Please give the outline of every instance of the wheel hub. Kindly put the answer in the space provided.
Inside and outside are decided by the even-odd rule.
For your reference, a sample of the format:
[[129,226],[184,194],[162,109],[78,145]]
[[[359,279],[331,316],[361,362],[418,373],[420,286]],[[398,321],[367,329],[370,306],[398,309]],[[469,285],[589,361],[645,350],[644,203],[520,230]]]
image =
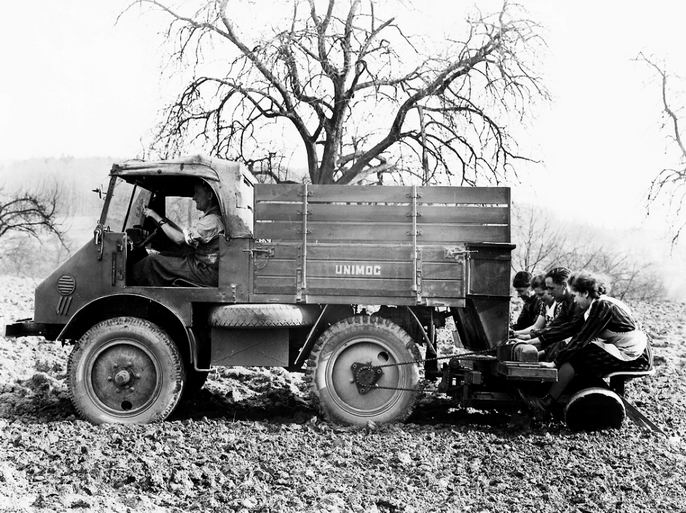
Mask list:
[[356,362],[351,365],[351,369],[353,376],[353,382],[356,386],[360,394],[365,394],[371,390],[381,377],[384,374],[381,368],[372,366],[371,362],[363,363]]
[[122,386],[128,384],[131,380],[131,374],[126,370],[122,370],[118,372],[117,372],[114,378],[115,384],[119,386]]
[[101,405],[116,415],[120,414],[129,415],[146,408],[154,399],[159,391],[159,375],[155,364],[146,350],[137,341],[129,340],[122,340],[105,348],[93,358],[90,384],[93,395]]

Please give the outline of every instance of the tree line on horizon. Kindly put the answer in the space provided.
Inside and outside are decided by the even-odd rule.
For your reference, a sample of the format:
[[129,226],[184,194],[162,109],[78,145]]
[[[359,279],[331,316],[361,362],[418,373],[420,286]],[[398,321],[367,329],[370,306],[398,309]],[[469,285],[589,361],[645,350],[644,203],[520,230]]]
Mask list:
[[[665,297],[666,291],[661,268],[638,255],[608,244],[609,236],[601,231],[591,232],[581,225],[568,222],[561,223],[551,211],[529,205],[512,204],[512,240],[517,246],[512,255],[512,271],[525,270],[537,275],[556,265],[564,265],[576,270],[586,269],[606,276],[611,285],[611,294],[624,299],[659,299]],[[0,273],[40,279],[46,276],[88,240],[104,202],[92,189],[101,187],[106,189],[107,174],[112,163],[110,158],[76,159],[41,159],[41,164],[33,176],[25,170],[31,167],[36,170],[36,161],[26,161],[19,166],[25,171],[21,174],[38,183],[47,176],[51,183],[73,184],[80,176],[78,187],[60,187],[69,194],[59,198],[60,214],[57,224],[62,231],[62,240],[54,232],[45,231],[37,235],[20,231],[0,238]],[[83,180],[84,173],[92,180]]]
[[615,243],[614,238],[607,230],[592,230],[581,224],[568,221],[562,222],[549,210],[532,205],[523,205],[515,204],[512,208],[512,240],[517,246],[512,254],[512,272],[527,271],[533,275],[542,274],[554,267],[565,266],[574,272],[587,271],[602,276],[608,286],[609,294],[620,299],[635,299],[644,300],[665,298],[668,292],[665,281],[666,274],[661,265],[652,261],[641,251],[632,251]]

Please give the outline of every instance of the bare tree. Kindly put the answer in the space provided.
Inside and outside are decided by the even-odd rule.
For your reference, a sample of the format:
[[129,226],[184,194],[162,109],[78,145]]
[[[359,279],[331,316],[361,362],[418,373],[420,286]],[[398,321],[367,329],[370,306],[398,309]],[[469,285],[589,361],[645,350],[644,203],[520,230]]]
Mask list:
[[0,188],[0,239],[12,233],[23,233],[38,239],[42,233],[54,234],[63,245],[63,234],[58,218],[58,211],[60,203],[60,194],[58,186],[48,191],[28,192],[21,192],[10,194],[4,194]]
[[[226,0],[201,0],[199,9],[191,10],[186,1],[181,12],[162,0],[137,0],[130,6],[149,5],[168,14],[172,21],[165,36],[176,40],[175,57],[191,64],[196,71],[166,113],[155,146],[164,157],[181,153],[190,144],[201,144],[204,150],[216,156],[241,159],[249,163],[264,162],[272,148],[267,134],[275,127],[294,131],[305,152],[310,180],[314,183],[341,183],[378,182],[387,173],[414,175],[424,183],[474,183],[479,179],[498,182],[519,156],[505,121],[525,117],[533,99],[548,98],[539,78],[526,62],[542,43],[536,24],[523,15],[520,7],[506,1],[498,14],[470,19],[463,40],[450,40],[442,52],[422,53],[392,18],[377,15],[379,0],[322,3],[314,0],[293,0],[290,21],[263,38],[255,35],[258,27],[240,29]],[[210,55],[227,60],[221,71],[210,73],[203,62]],[[284,177],[273,166],[253,166],[254,170],[277,181]]]
[[641,52],[637,59],[650,67],[660,80],[662,111],[664,117],[663,128],[667,133],[667,137],[675,154],[675,165],[662,169],[652,181],[648,195],[648,207],[659,199],[666,197],[670,211],[674,216],[672,244],[677,242],[682,231],[686,225],[686,221],[682,217],[682,211],[686,197],[686,148],[682,139],[681,115],[684,107],[678,107],[674,105],[675,100],[670,94],[670,82],[671,76],[664,65],[658,64],[654,58],[650,58]]
[[565,239],[559,229],[554,226],[548,213],[541,209],[533,207],[524,207],[517,205],[513,205],[512,214],[512,223],[514,232],[513,237],[517,244],[515,251],[512,256],[512,266],[515,271],[523,270],[532,273],[540,272],[544,267],[559,257],[563,250]]
[[13,235],[9,235],[1,240],[0,263],[0,274],[8,274],[13,276],[42,277],[49,275],[57,266],[68,258],[70,254],[70,249],[56,237],[38,239],[18,232]]
[[661,298],[665,296],[666,290],[662,276],[653,263],[647,262],[638,255],[620,250],[607,243],[602,235],[577,226],[560,224],[552,217],[551,213],[541,208],[517,205],[513,209],[513,240],[517,246],[512,255],[512,264],[514,271],[525,270],[534,274],[543,273],[553,267],[563,265],[575,271],[588,271],[604,276],[609,286],[612,295],[621,299],[638,298],[638,299]]

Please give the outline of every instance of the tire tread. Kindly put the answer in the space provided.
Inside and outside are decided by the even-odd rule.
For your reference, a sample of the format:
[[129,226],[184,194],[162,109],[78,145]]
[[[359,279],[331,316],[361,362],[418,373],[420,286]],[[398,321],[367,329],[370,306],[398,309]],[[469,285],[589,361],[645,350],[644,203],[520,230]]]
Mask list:
[[82,356],[83,350],[93,343],[103,331],[107,331],[113,328],[119,328],[123,324],[136,326],[148,330],[153,337],[167,348],[173,361],[173,379],[177,384],[174,396],[164,408],[146,422],[150,423],[161,422],[167,418],[178,404],[182,394],[185,376],[184,365],[177,347],[164,330],[154,323],[137,317],[127,316],[122,316],[101,321],[90,328],[75,344],[69,355],[67,365],[68,387],[68,396],[77,413],[83,418],[91,420],[92,415],[82,405],[74,390],[74,370],[78,360]]
[[[385,318],[373,316],[356,315],[356,316],[346,318],[329,327],[319,338],[313,347],[308,359],[304,378],[306,385],[310,392],[310,399],[313,407],[320,412],[329,420],[336,422],[345,422],[326,406],[322,400],[316,382],[316,367],[323,349],[328,345],[333,338],[349,330],[351,326],[363,326],[376,327],[385,331],[389,331],[401,340],[411,356],[413,360],[419,360],[421,355],[416,344],[403,328]],[[393,422],[403,422],[410,416],[415,404],[413,400],[394,417]],[[419,392],[419,386],[416,391]]]
[[233,304],[220,306],[213,308],[209,316],[209,325],[213,327],[232,328],[273,327],[300,327],[313,324],[314,320],[307,310],[297,305],[279,304]]

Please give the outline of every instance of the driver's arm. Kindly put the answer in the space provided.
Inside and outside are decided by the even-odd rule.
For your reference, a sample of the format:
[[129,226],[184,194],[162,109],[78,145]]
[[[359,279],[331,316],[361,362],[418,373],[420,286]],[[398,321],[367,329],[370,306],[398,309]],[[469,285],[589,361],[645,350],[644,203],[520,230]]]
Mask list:
[[183,231],[179,229],[177,225],[162,217],[153,210],[149,208],[144,208],[143,213],[144,215],[153,219],[157,223],[159,227],[168,238],[176,244],[181,245],[185,243],[185,239]]

